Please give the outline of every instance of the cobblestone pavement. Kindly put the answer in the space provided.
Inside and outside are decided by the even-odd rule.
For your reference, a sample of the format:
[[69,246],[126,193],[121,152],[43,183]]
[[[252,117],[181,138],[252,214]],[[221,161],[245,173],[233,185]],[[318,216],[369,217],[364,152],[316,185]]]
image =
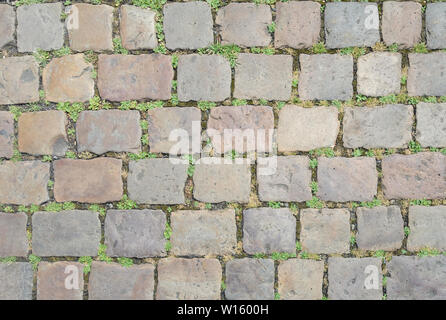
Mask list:
[[[22,0],[0,5],[0,152],[0,299],[446,299],[446,2],[405,1],[335,2],[257,0],[250,2],[212,0],[180,2],[160,0],[113,0],[65,1]],[[233,130],[229,140],[220,138],[229,130]],[[209,161],[221,157],[225,163]]]

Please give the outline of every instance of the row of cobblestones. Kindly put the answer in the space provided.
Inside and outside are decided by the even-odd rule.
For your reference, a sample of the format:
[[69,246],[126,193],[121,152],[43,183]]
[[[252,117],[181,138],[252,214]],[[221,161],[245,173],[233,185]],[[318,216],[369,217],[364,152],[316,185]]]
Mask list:
[[[445,299],[446,265],[446,75],[446,45],[446,3],[424,3],[412,1],[357,2],[273,1],[244,2],[196,1],[179,2],[153,1],[37,1],[33,4],[0,5],[0,181],[0,287],[0,300],[7,299],[390,299]],[[181,147],[169,137],[176,130],[187,136]],[[250,130],[255,143],[245,142],[244,130]],[[272,162],[277,166],[273,173],[261,174]],[[234,130],[232,139],[221,139],[227,129]],[[222,155],[225,164],[208,161]],[[204,134],[204,141],[194,141],[194,137]]]

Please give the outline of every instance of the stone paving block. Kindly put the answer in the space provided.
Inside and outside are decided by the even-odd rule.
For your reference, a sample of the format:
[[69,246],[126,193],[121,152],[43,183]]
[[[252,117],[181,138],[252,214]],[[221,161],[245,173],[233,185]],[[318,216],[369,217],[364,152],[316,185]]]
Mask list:
[[289,259],[289,260],[281,262],[278,267],[278,293],[280,294],[280,298],[284,300],[318,300],[322,299],[322,288],[324,272],[324,262],[320,261],[299,259]]
[[250,195],[251,174],[250,165],[241,159],[241,163],[224,163],[223,158],[217,158],[218,163],[213,163],[212,158],[202,158],[196,162],[195,169],[193,177],[194,187],[193,195],[195,199],[204,202],[217,203],[225,201],[228,202],[235,202],[248,203]]
[[172,253],[177,256],[183,256],[228,255],[234,254],[237,246],[237,239],[236,235],[237,231],[235,216],[235,211],[232,209],[224,210],[202,210],[194,211],[184,210],[173,212],[171,216],[171,220],[172,234],[171,238],[172,248]]
[[195,142],[194,135],[197,135],[196,138],[200,139],[201,129],[201,109],[190,107],[170,107],[168,108],[156,108],[149,110],[147,119],[149,128],[148,133],[150,151],[156,153],[183,154],[196,153],[200,152],[200,144],[196,147],[192,146]]
[[203,55],[191,54],[189,55],[181,55],[179,58],[177,73],[178,85],[178,99],[181,101],[188,101],[192,100],[197,101],[223,101],[231,96],[231,68],[228,60],[221,56],[217,55]]
[[375,43],[380,41],[379,24],[379,18],[378,7],[376,3],[339,2],[326,4],[325,13],[325,25],[326,47],[331,48],[360,47],[373,47]]
[[324,254],[339,253],[349,253],[350,229],[350,214],[347,209],[324,209],[320,210],[316,209],[302,209],[300,218],[301,226],[300,240],[304,251],[312,253],[320,253]]
[[434,199],[446,197],[446,156],[440,153],[430,152],[423,152],[418,154],[406,155],[401,155],[397,154],[385,157],[382,159],[383,186],[384,196],[389,199]]
[[23,205],[40,204],[49,200],[49,197],[47,187],[50,175],[50,164],[35,160],[33,161],[22,161],[18,162],[8,161],[3,161],[0,165],[0,181],[3,181],[0,185],[0,203],[5,204],[12,204]]
[[292,70],[293,64],[293,58],[289,55],[275,55],[255,54],[243,53],[238,55],[237,64],[235,68],[235,78],[234,97],[244,99],[256,99],[279,100],[289,100],[291,96]]
[[113,50],[112,35],[113,29],[112,25],[113,21],[113,7],[106,5],[95,5],[80,3],[71,5],[64,10],[69,14],[65,21],[68,32],[69,40],[71,49],[78,51],[84,51],[91,50],[96,51]]
[[311,199],[312,195],[310,186],[311,182],[311,171],[309,167],[309,159],[305,156],[278,156],[274,173],[265,175],[259,175],[259,171],[261,167],[260,159],[258,160],[257,167],[257,178],[259,198],[262,201],[302,202]]
[[420,3],[409,1],[399,2],[401,1],[386,1],[383,3],[382,28],[383,39],[386,45],[398,44],[400,48],[409,48],[421,41],[422,21],[422,7]]
[[94,70],[93,64],[85,62],[85,56],[82,54],[76,54],[74,55],[69,55],[59,58],[55,58],[50,61],[48,65],[44,68],[42,77],[43,81],[43,85],[45,92],[45,97],[48,101],[57,102],[86,102],[94,96],[94,79],[91,77]]
[[18,147],[20,152],[36,155],[49,155],[64,156],[68,148],[68,140],[66,132],[67,118],[65,112],[56,110],[51,110],[47,111],[22,113],[18,120]]
[[221,44],[226,45],[235,44],[244,47],[261,47],[268,46],[271,41],[271,35],[268,30],[268,26],[272,24],[272,15],[270,6],[265,4],[243,3],[231,3],[217,10],[216,23],[221,39]]
[[423,54],[409,53],[409,62],[410,66],[408,71],[407,88],[409,96],[421,96],[425,95],[434,96],[442,96],[446,95],[446,87],[443,85],[446,81],[446,52],[431,52],[433,53]]
[[37,300],[83,300],[83,294],[84,283],[83,276],[83,265],[77,262],[71,261],[56,262],[52,263],[48,262],[40,262],[37,274]]
[[244,106],[224,106],[212,108],[210,112],[207,124],[207,134],[210,138],[215,151],[219,154],[224,154],[234,150],[238,153],[243,153],[256,151],[259,152],[271,152],[273,148],[274,122],[274,115],[272,107],[266,106],[257,106],[248,105]]
[[17,44],[19,52],[34,52],[38,49],[47,51],[59,49],[64,45],[64,25],[61,20],[62,8],[62,3],[58,3],[35,4],[27,5],[22,5],[17,8]]
[[327,54],[320,54],[314,55],[300,54],[300,63],[301,71],[299,77],[299,82],[298,89],[299,95],[302,100],[347,100],[353,97],[353,58],[351,55]]
[[446,103],[437,104],[425,103],[417,103],[416,112],[416,122],[417,128],[416,139],[422,147],[446,147]]
[[0,300],[32,300],[33,280],[33,275],[32,264],[25,262],[18,262],[16,263],[4,263],[0,264],[0,277],[2,280],[0,283]]
[[151,264],[147,264],[133,265],[129,267],[124,267],[116,263],[107,263],[94,261],[92,264],[88,287],[89,295],[89,300],[153,300],[154,292],[154,273],[155,267]]
[[407,256],[394,256],[388,264],[388,270],[391,274],[387,281],[387,298],[390,300],[446,300],[446,256],[427,257]]
[[422,206],[409,206],[409,224],[410,232],[407,243],[407,249],[411,251],[417,251],[426,248],[436,249],[442,251],[446,251],[446,235],[444,231],[446,227],[446,206],[434,206],[430,207]]
[[382,277],[381,264],[382,262],[380,258],[356,258],[328,257],[328,298],[331,300],[382,300]]
[[10,112],[4,111],[0,111],[0,157],[9,158],[13,157],[14,134],[14,120],[13,116]]
[[77,147],[79,152],[88,151],[98,154],[102,154],[108,152],[126,152],[139,153],[141,150],[141,138],[140,115],[139,111],[107,110],[100,110],[96,111],[85,111],[81,112],[76,123],[76,133]]
[[359,249],[375,251],[379,250],[392,251],[401,248],[404,237],[404,223],[399,206],[391,206],[387,207],[383,206],[379,206],[374,208],[357,208],[356,214],[357,216],[357,224],[358,232],[356,238],[356,242]]
[[319,3],[311,1],[293,1],[289,2],[276,2],[276,26],[274,36],[274,43],[275,47],[289,47],[297,49],[310,48],[320,40],[321,16],[321,8]]
[[181,204],[185,202],[184,191],[187,178],[187,170],[188,166],[185,162],[175,164],[174,159],[162,158],[157,159],[146,159],[135,161],[130,161],[127,183],[128,192],[131,199],[139,203],[156,204]]
[[165,5],[163,10],[164,16],[163,25],[166,42],[166,47],[173,50],[178,49],[197,49],[206,47],[212,45],[214,40],[213,31],[213,20],[210,7],[207,3],[200,1],[190,1],[192,2],[180,3],[169,3]]
[[105,222],[105,243],[107,246],[107,255],[114,257],[132,257],[141,258],[159,256],[166,256],[164,232],[166,223],[166,215],[160,210],[145,210],[108,210]]
[[154,49],[158,46],[157,36],[155,28],[155,18],[156,12],[148,8],[143,8],[127,5],[122,5],[120,8],[120,33],[123,47],[129,50]]
[[273,260],[269,259],[257,259],[243,258],[231,260],[226,263],[225,297],[229,300],[274,300],[274,281],[275,273]]
[[39,99],[39,67],[35,60],[32,56],[22,56],[20,57],[11,57],[0,59],[0,73],[2,76],[0,79],[0,104],[16,104],[37,102]]
[[344,107],[343,130],[343,141],[344,147],[351,148],[407,148],[408,144],[412,139],[413,107],[408,105],[395,104],[375,107],[364,107],[360,108],[354,107]]
[[168,100],[171,96],[171,86],[174,75],[170,56],[158,54],[142,54],[140,55],[99,55],[98,66],[98,88],[101,98],[113,101],[138,100],[144,99],[163,100]]
[[254,208],[243,211],[243,248],[246,253],[250,254],[263,253],[270,254],[276,252],[282,252],[295,253],[296,249],[296,219],[288,208],[279,209],[265,208]]
[[365,157],[346,158],[340,157],[332,158],[320,157],[318,165],[317,173],[319,189],[316,195],[323,200],[330,201],[344,202],[351,201],[371,201],[377,193],[378,175],[376,168],[376,162],[375,158]]
[[18,257],[18,256],[22,257],[27,256],[28,251],[27,226],[27,215],[23,213],[0,213],[0,257],[7,257],[11,256]]
[[279,111],[279,119],[277,133],[278,152],[299,151],[308,151],[319,148],[335,146],[340,124],[338,118],[338,111],[336,107],[317,107],[307,108],[290,105],[286,105]]
[[442,49],[446,48],[446,19],[444,18],[446,15],[446,3],[428,3],[426,10],[426,29],[427,47],[430,49]]
[[77,257],[84,256],[97,256],[99,245],[101,238],[101,224],[98,217],[98,213],[90,211],[78,210],[70,210],[72,211],[54,212],[37,212],[32,215],[33,233],[32,246],[33,254],[40,256],[73,256]]
[[400,53],[384,52],[373,52],[358,58],[357,85],[359,94],[376,97],[385,96],[392,94],[399,94],[401,87],[401,66],[402,56]]
[[0,37],[0,49],[4,48],[7,45],[14,42],[14,36],[16,29],[16,16],[12,5],[6,4],[0,4],[0,28],[1,32]]
[[63,159],[54,161],[53,167],[54,169],[54,194],[55,200],[59,202],[74,201],[92,203],[103,203],[113,201],[118,201],[122,198],[123,192],[123,184],[121,176],[122,160],[111,158],[96,158],[91,160]]
[[158,282],[156,296],[156,300],[220,300],[220,293],[222,274],[222,269],[218,259],[197,259],[167,258],[161,259],[158,265]]

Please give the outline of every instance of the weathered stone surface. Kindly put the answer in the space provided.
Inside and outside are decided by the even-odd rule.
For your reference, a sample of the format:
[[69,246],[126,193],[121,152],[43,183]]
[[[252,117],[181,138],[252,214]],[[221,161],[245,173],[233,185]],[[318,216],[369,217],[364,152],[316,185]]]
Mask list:
[[9,158],[13,156],[14,132],[14,120],[13,116],[10,112],[4,111],[0,111],[0,157]]
[[433,53],[423,54],[409,53],[409,60],[410,66],[408,74],[407,87],[409,97],[410,96],[421,96],[425,95],[434,96],[442,96],[446,95],[446,86],[442,85],[446,82],[446,52],[431,52]]
[[19,52],[33,52],[39,49],[47,51],[58,49],[62,47],[64,42],[64,25],[61,20],[62,8],[62,3],[57,3],[36,4],[26,5],[22,5],[17,8],[17,44]]
[[388,264],[388,269],[390,276],[387,281],[387,297],[390,301],[399,299],[404,300],[446,300],[446,294],[445,286],[446,280],[446,256],[429,257],[405,256],[394,256]]
[[7,4],[0,4],[0,28],[1,32],[0,37],[0,49],[13,42],[14,40],[14,35],[16,28],[15,23],[16,19],[14,10],[12,6]]
[[188,101],[192,100],[197,101],[222,101],[230,97],[231,93],[231,70],[229,62],[224,57],[217,55],[202,55],[193,54],[189,55],[181,55],[179,58],[177,73],[178,85],[178,99],[181,101]]
[[211,109],[207,125],[207,133],[211,140],[215,152],[224,154],[234,150],[239,153],[243,153],[255,151],[260,152],[270,152],[273,150],[274,118],[273,108],[266,106],[255,106],[247,105],[245,106],[222,106]]
[[55,212],[38,212],[34,213],[32,218],[33,228],[32,236],[33,236],[32,246],[33,254],[40,256],[73,256],[77,257],[84,256],[97,256],[99,245],[101,238],[101,225],[97,213],[89,211],[76,210],[71,211]]
[[39,100],[39,67],[35,60],[32,56],[22,56],[20,57],[11,57],[0,59],[0,73],[2,76],[0,79],[0,104],[15,104],[35,102]]
[[154,273],[155,267],[151,264],[147,264],[133,265],[129,267],[124,267],[116,263],[107,263],[94,261],[92,264],[88,287],[89,295],[89,300],[153,300],[154,292]]
[[219,300],[222,274],[222,269],[218,259],[194,259],[168,258],[160,260],[158,267],[158,283],[156,295],[157,300]]
[[278,149],[280,152],[295,151],[308,151],[319,148],[328,147],[334,147],[336,141],[340,126],[338,118],[338,111],[336,107],[319,107],[307,108],[291,105],[287,105],[280,109],[277,136]]
[[320,54],[314,55],[300,54],[300,61],[301,71],[299,77],[299,84],[298,89],[300,98],[304,100],[347,100],[351,98],[353,94],[353,59],[351,55],[327,54]]
[[274,35],[274,43],[275,47],[289,47],[299,49],[311,47],[319,41],[321,24],[321,8],[319,3],[311,1],[292,1],[290,2],[280,2],[276,3],[276,27]]
[[174,163],[174,159],[161,158],[159,159],[147,159],[136,161],[130,161],[129,165],[128,182],[127,180],[129,197],[139,203],[158,204],[179,204],[185,202],[184,193],[184,189],[187,178],[187,170],[188,166],[185,162],[178,163]]
[[122,5],[120,8],[120,33],[123,47],[130,50],[147,49],[154,49],[158,44],[155,26],[155,12],[148,8],[143,8],[127,5]]
[[357,216],[357,224],[358,232],[356,238],[356,242],[360,250],[371,250],[373,251],[380,250],[392,251],[401,248],[404,237],[404,223],[399,206],[391,206],[387,207],[383,206],[373,208],[357,208],[356,214]]
[[382,161],[383,185],[384,196],[389,199],[426,199],[446,198],[446,156],[439,153],[429,152],[407,155],[401,155],[397,154],[385,157]]
[[216,23],[221,39],[221,44],[234,44],[245,47],[254,47],[258,46],[262,47],[270,45],[271,40],[271,35],[268,30],[268,26],[272,23],[272,16],[270,6],[265,4],[243,3],[231,3],[217,10]]
[[218,163],[213,163],[212,158],[202,158],[195,164],[195,171],[193,176],[194,188],[194,198],[203,202],[217,203],[225,201],[228,202],[238,202],[247,203],[249,200],[250,192],[251,176],[250,165],[240,159],[242,163],[224,163],[223,158],[217,158]]
[[426,248],[437,249],[441,251],[446,251],[446,234],[444,231],[446,227],[446,206],[434,206],[430,207],[422,206],[409,206],[409,223],[410,233],[408,237],[407,246],[408,250],[413,251],[417,251]]
[[325,14],[325,28],[326,44],[327,48],[363,47],[373,47],[375,43],[380,41],[379,24],[379,18],[378,7],[376,3],[341,2],[326,3]]
[[0,283],[0,300],[32,300],[33,280],[33,272],[32,267],[30,263],[22,262],[16,263],[8,263],[0,264],[0,277],[2,280]]
[[113,50],[112,35],[113,7],[106,5],[95,5],[78,3],[66,8],[68,15],[65,21],[68,31],[70,46],[74,51],[84,51],[91,50],[96,51],[109,50]]
[[36,155],[49,155],[64,156],[68,148],[68,141],[66,131],[67,120],[66,115],[63,111],[49,110],[50,111],[33,112],[29,112],[21,114],[18,120],[18,147],[20,152]]
[[[195,139],[200,139],[201,129],[201,111],[197,108],[190,107],[186,108],[182,107],[172,107],[168,108],[156,108],[149,110],[147,119],[149,128],[148,132],[150,152],[159,153],[179,154],[200,153],[200,145],[192,146],[195,143],[193,135],[197,135]],[[172,135],[171,139],[168,138]]]
[[292,259],[285,261],[279,263],[278,270],[278,292],[282,300],[320,300],[322,297],[322,287],[324,272],[324,262],[320,261],[299,259]]
[[262,166],[262,161],[258,157],[257,166],[257,178],[259,198],[262,201],[272,201],[299,202],[309,200],[312,198],[310,185],[311,181],[311,171],[309,167],[309,159],[305,156],[278,156],[274,172],[265,175],[259,174],[260,169]]
[[238,55],[237,64],[235,68],[235,80],[234,97],[244,99],[256,99],[279,100],[289,100],[291,96],[292,70],[293,58],[289,55],[271,55],[242,53]]
[[348,158],[339,157],[331,158],[321,157],[319,160],[317,173],[318,179],[319,190],[316,195],[323,200],[340,202],[353,201],[370,201],[377,193],[378,176],[376,168],[376,162],[375,158],[364,157]]
[[400,53],[384,52],[373,52],[358,58],[357,85],[359,94],[376,97],[381,96],[386,96],[392,94],[399,94],[401,86],[401,66],[402,56]]
[[422,8],[421,4],[413,1],[406,1],[402,2],[396,1],[386,1],[383,3],[382,26],[383,39],[386,45],[398,44],[402,48],[407,48],[412,47],[421,40],[422,22]]
[[243,211],[243,250],[249,254],[263,253],[270,254],[274,252],[282,252],[295,253],[296,247],[296,220],[290,210],[286,208],[279,209],[265,208],[254,208]]
[[123,190],[123,184],[121,174],[122,160],[111,158],[98,158],[90,160],[85,160],[63,159],[54,161],[53,165],[55,182],[54,187],[54,196],[57,202],[74,201],[92,203],[103,203],[111,201],[118,201],[122,198]]
[[76,129],[77,147],[79,152],[88,151],[98,154],[102,154],[106,152],[126,152],[139,153],[141,150],[141,138],[140,115],[138,111],[106,110],[101,110],[97,111],[85,111],[81,112],[76,123]]
[[166,100],[170,99],[171,95],[171,85],[174,75],[170,56],[158,54],[143,54],[139,55],[99,55],[98,66],[98,88],[101,98],[113,101],[138,100],[143,99]]
[[49,197],[47,187],[50,175],[50,164],[35,160],[37,161],[19,161],[21,162],[3,161],[0,165],[0,181],[3,181],[0,185],[0,203],[7,204],[27,205],[36,204],[40,204],[49,200]]
[[107,246],[107,255],[114,257],[132,257],[141,258],[157,256],[163,256],[166,254],[164,233],[166,222],[165,214],[160,210],[108,210],[105,222],[105,243]]
[[84,283],[83,278],[83,265],[77,262],[69,261],[71,262],[56,262],[52,263],[48,262],[40,262],[37,274],[37,300],[82,300]]
[[26,214],[22,213],[0,213],[0,257],[19,256],[23,257],[27,256],[28,250],[28,243],[26,227],[27,227],[27,218]]
[[300,238],[303,250],[307,252],[316,253],[323,253],[327,254],[334,253],[345,253],[349,252],[350,231],[350,214],[347,209],[324,209],[320,210],[316,209],[303,209],[301,212],[300,223],[301,221],[301,231]]
[[446,103],[437,104],[425,103],[417,103],[416,112],[416,119],[417,131],[416,140],[420,143],[422,147],[446,147]]
[[334,300],[382,300],[382,277],[381,264],[382,262],[380,258],[354,258],[330,257],[328,260],[328,298]]
[[236,236],[237,230],[235,218],[235,213],[233,209],[227,209],[225,210],[207,210],[191,211],[185,210],[173,212],[171,216],[172,237],[171,235],[172,253],[175,255],[185,256],[196,255],[202,256],[207,255],[227,255],[234,254],[237,244],[237,240]]
[[350,148],[407,148],[408,144],[412,139],[412,134],[413,110],[412,106],[406,105],[395,104],[391,105],[379,106],[373,108],[367,107],[360,108],[348,107],[344,108],[343,129],[343,142],[345,147]]
[[180,3],[169,3],[165,5],[163,10],[164,16],[164,22],[163,27],[166,40],[166,47],[173,50],[178,49],[196,49],[206,47],[212,44],[214,39],[213,34],[213,21],[210,6],[206,3],[199,1],[190,1],[192,2]]
[[258,259],[242,258],[228,261],[226,265],[226,283],[225,297],[229,300],[270,300],[274,299],[274,264],[273,260],[267,259]]
[[92,73],[94,69],[92,64],[86,62],[83,54],[77,54],[73,55],[69,55],[59,58],[55,58],[44,68],[42,77],[43,81],[43,85],[45,92],[45,97],[48,101],[57,102],[83,102],[91,99],[94,95],[94,80],[92,77]]
[[444,18],[446,15],[446,3],[428,3],[426,10],[426,27],[427,47],[430,49],[441,49],[446,48],[446,21]]

